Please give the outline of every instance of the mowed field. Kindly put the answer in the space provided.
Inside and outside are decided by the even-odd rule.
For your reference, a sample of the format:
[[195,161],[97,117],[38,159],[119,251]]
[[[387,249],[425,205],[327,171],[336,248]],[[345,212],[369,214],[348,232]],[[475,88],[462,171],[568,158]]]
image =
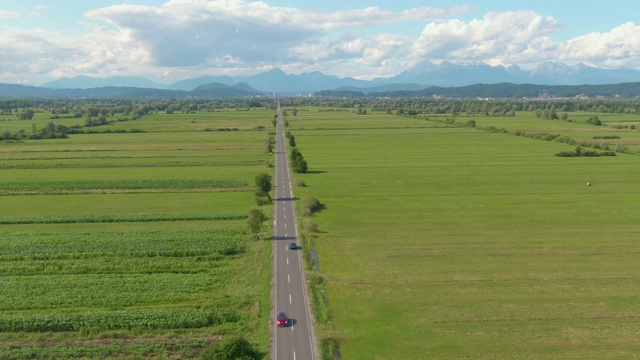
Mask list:
[[[640,244],[638,239],[640,206],[640,157],[628,154],[606,157],[554,157],[555,153],[574,150],[576,146],[513,135],[516,130],[527,133],[559,133],[580,141],[599,135],[618,135],[631,148],[638,148],[640,137],[636,131],[538,119],[531,113],[517,113],[515,118],[470,117],[481,127],[505,128],[511,133],[497,133],[474,128],[448,126],[442,121],[377,114],[357,115],[351,112],[327,112],[312,107],[287,118],[299,149],[309,164],[309,174],[297,175],[307,186],[295,188],[296,197],[316,196],[325,207],[310,219],[318,225],[319,233],[307,235],[306,245],[317,251],[320,268],[311,275],[326,279],[324,290],[330,321],[318,325],[320,339],[338,339],[343,359],[637,359],[640,349]],[[636,115],[599,116],[603,122],[632,123],[640,120]],[[588,115],[576,113],[569,118]]]
[[[261,173],[271,173],[272,155],[266,153],[264,146],[275,110],[238,111],[228,110],[183,114],[150,114],[136,120],[105,125],[95,130],[130,131],[125,133],[71,134],[67,139],[0,141],[0,347],[0,359],[77,359],[81,358],[164,359],[196,359],[201,350],[227,335],[244,335],[262,356],[268,355],[271,264],[271,244],[248,235],[246,220],[249,210],[256,207],[254,178]],[[41,127],[47,122],[47,114],[38,113],[33,121],[5,120],[0,125],[10,129]],[[79,119],[59,119],[55,123],[75,125]],[[267,205],[263,210],[270,218],[273,209]],[[269,224],[265,224],[265,235],[269,236]]]

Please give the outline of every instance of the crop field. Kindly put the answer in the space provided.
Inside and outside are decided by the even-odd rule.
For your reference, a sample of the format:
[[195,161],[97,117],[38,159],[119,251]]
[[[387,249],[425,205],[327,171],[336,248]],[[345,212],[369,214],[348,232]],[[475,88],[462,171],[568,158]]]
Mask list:
[[[84,133],[70,133],[67,138],[0,141],[0,287],[0,359],[196,359],[202,350],[227,335],[244,335],[263,358],[269,352],[271,244],[248,235],[246,220],[250,209],[256,208],[254,178],[261,173],[271,173],[272,155],[266,153],[265,144],[275,111],[257,108],[240,111],[234,108],[171,114],[157,113],[92,127]],[[53,115],[39,108],[33,120],[17,120],[15,115],[0,116],[0,129],[35,131],[50,122]],[[84,118],[55,119],[69,127],[84,124]],[[271,206],[261,207],[270,218]],[[270,226],[265,223],[265,233],[268,239]]]
[[[320,343],[335,342],[344,359],[636,359],[640,350],[640,305],[640,248],[638,244],[638,215],[640,211],[640,157],[629,152],[597,157],[558,157],[553,154],[576,149],[576,145],[520,135],[558,134],[582,141],[614,143],[621,140],[595,140],[593,136],[618,135],[630,149],[640,150],[640,131],[614,127],[609,124],[634,123],[639,117],[627,114],[598,114],[604,126],[538,119],[533,113],[518,112],[515,117],[456,117],[455,124],[476,120],[476,129],[447,123],[444,116],[417,117],[325,111],[309,108],[287,117],[298,148],[309,164],[309,173],[295,175],[306,184],[295,189],[296,198],[317,197],[324,207],[309,219],[318,224],[318,232],[304,234],[304,246],[317,252],[317,269],[311,268],[308,277],[323,287],[314,291]],[[569,119],[595,115],[569,112]]]

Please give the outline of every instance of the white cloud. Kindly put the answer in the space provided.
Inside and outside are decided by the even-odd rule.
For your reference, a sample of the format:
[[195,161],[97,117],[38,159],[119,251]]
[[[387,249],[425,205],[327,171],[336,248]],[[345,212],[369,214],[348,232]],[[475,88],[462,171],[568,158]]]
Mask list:
[[[327,74],[360,78],[395,75],[419,61],[481,61],[493,64],[531,65],[544,61],[575,63],[582,62],[594,66],[640,68],[640,26],[632,22],[623,24],[607,32],[586,34],[563,42],[555,41],[552,37],[565,27],[559,19],[532,11],[492,12],[481,18],[463,22],[453,17],[470,9],[463,7],[440,9],[424,7],[395,12],[374,7],[346,11],[316,12],[297,8],[272,6],[263,1],[235,0],[171,0],[158,7],[125,4],[87,11],[83,23],[74,23],[78,32],[65,34],[41,30],[22,30],[0,25],[0,58],[1,80],[43,77],[52,78],[77,75],[108,76],[120,74],[170,78],[194,77],[206,73],[228,74],[233,75],[254,73],[278,67],[287,72],[321,71]],[[418,34],[400,34],[393,31],[409,22],[423,25],[423,31]],[[0,11],[0,18],[21,17],[19,13]],[[375,32],[380,25],[386,30]]]
[[[123,31],[128,31],[139,46],[147,50],[156,66],[191,66],[209,63],[220,63],[220,59],[232,56],[248,63],[266,61],[280,63],[306,59],[310,55],[323,57],[338,51],[322,50],[328,31],[411,21],[424,21],[458,13],[467,9],[463,7],[447,9],[420,8],[410,9],[400,12],[393,12],[374,7],[339,12],[315,13],[287,7],[275,7],[262,2],[249,2],[242,0],[191,1],[173,0],[160,7],[151,7],[128,5],[120,5],[86,12],[87,17],[109,22]],[[354,50],[343,47],[347,54]],[[290,58],[299,55],[300,59]],[[357,40],[350,45],[356,45]]]
[[605,33],[591,33],[562,42],[554,41],[551,36],[563,28],[564,24],[555,18],[530,11],[489,13],[482,18],[466,22],[455,20],[428,24],[414,44],[412,56],[416,61],[425,60],[481,61],[492,64],[506,64],[531,65],[546,61],[554,61],[572,64],[583,62],[593,66],[614,68],[625,67],[640,68],[640,26],[631,22],[623,24]]
[[639,68],[640,66],[640,26],[632,22],[628,22],[617,27],[606,33],[590,33],[570,40],[565,43],[559,45],[557,53],[558,60],[569,62],[586,62],[596,66],[616,68],[625,66]]
[[418,60],[447,60],[451,59],[487,61],[503,57],[507,63],[511,55],[516,55],[528,50],[530,46],[545,38],[550,34],[562,28],[563,24],[551,16],[544,16],[532,11],[516,11],[518,12],[489,13],[483,18],[465,22],[456,19],[438,23],[431,23],[427,25],[413,46],[413,56]]
[[12,11],[6,11],[0,10],[0,19],[15,18],[20,18],[22,15],[20,13]]

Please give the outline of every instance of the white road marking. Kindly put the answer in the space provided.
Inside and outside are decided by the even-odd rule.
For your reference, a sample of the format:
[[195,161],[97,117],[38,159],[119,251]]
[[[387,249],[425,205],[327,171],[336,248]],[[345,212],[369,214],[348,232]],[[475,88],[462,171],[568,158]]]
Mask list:
[[290,276],[288,273],[287,277],[288,275],[288,281],[290,284]]
[[287,257],[287,265],[289,265],[289,259]]
[[291,293],[289,296],[290,300],[290,304],[292,304],[292,298]]
[[293,353],[293,359],[296,360],[296,355],[294,350]]

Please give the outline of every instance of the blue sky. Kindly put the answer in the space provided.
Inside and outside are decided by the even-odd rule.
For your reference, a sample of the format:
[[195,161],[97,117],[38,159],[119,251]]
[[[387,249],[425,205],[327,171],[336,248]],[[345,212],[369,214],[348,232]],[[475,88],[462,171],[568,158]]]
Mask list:
[[482,62],[496,66],[518,65],[523,68],[531,68],[548,61],[608,68],[640,68],[640,26],[637,21],[640,3],[634,0],[581,1],[567,0],[508,1],[504,0],[267,0],[261,1],[233,0],[4,0],[0,6],[0,82],[38,85],[57,78],[81,75],[104,77],[118,75],[141,76],[164,83],[205,75],[247,75],[278,68],[288,73],[320,71],[326,74],[364,79],[393,76],[420,62]]

